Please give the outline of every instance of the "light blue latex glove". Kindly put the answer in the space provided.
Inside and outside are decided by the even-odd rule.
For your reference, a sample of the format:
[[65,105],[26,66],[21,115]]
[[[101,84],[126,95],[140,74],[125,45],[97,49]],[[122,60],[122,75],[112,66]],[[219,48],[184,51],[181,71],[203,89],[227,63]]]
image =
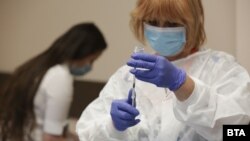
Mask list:
[[143,68],[141,69],[131,69],[130,72],[135,75],[136,78],[143,81],[147,82],[152,83],[159,87],[169,88],[171,91],[175,91],[180,88],[180,86],[184,83],[186,79],[186,75],[185,71],[177,67],[170,62],[165,58],[161,56],[148,54],[144,53],[134,53],[131,57],[133,58],[127,62],[127,65],[132,67],[135,68]]
[[140,121],[139,119],[135,119],[135,117],[139,115],[139,111],[134,107],[132,105],[132,100],[131,98],[132,94],[132,90],[129,91],[128,99],[118,100],[113,100],[111,107],[111,112],[110,112],[113,123],[116,129],[120,131],[123,131],[130,127],[131,127],[139,123]]

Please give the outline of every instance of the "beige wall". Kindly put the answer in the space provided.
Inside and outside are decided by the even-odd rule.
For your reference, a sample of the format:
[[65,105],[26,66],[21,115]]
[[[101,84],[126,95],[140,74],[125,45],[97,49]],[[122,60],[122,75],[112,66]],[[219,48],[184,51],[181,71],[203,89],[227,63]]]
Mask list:
[[250,0],[237,0],[236,6],[237,12],[236,10],[237,16],[237,20],[236,18],[237,24],[236,23],[237,38],[236,42],[237,44],[237,48],[236,53],[238,61],[250,72],[250,63],[249,59],[250,47]]
[[[94,21],[101,29],[105,35],[109,45],[108,49],[104,53],[97,61],[94,66],[94,70],[82,78],[84,79],[102,81],[107,81],[110,76],[118,68],[126,62],[132,52],[134,45],[138,44],[129,29],[129,13],[134,6],[136,1],[134,0],[42,0],[38,1],[30,0],[0,0],[0,70],[9,72],[14,70],[18,66],[33,56],[46,49],[54,40],[57,37],[74,24],[87,21]],[[237,45],[242,46],[237,52],[237,56],[241,56],[245,51],[247,44],[249,47],[249,42],[244,42],[244,46],[238,43],[241,38],[237,38],[236,37],[236,12],[238,17],[237,18],[243,19],[245,18],[239,17],[243,11],[236,11],[236,4],[235,0],[203,0],[204,4],[206,20],[206,28],[208,39],[206,46],[212,48],[225,51],[234,55],[236,55],[236,39],[237,39]],[[237,32],[237,36],[240,36],[246,27],[243,20],[241,20],[240,25],[239,32]],[[237,10],[240,7],[247,6],[242,3],[239,5],[237,0]],[[241,62],[245,62],[247,58],[240,57]],[[248,10],[248,14],[250,8],[248,3]]]
[[236,16],[235,5],[235,0],[203,0],[204,9],[205,15],[205,25],[207,36],[207,43],[206,47],[215,49],[225,51],[233,55],[235,55],[236,36],[235,33],[235,20]]
[[126,62],[135,44],[137,44],[130,31],[128,26],[129,12],[134,5],[134,1],[129,2],[122,0],[45,0],[36,1],[32,0],[1,0],[0,5],[0,17],[1,21],[0,30],[0,70],[5,71],[13,71],[17,66],[33,56],[46,49],[54,40],[57,37],[74,24],[79,22],[94,21],[101,29],[105,35],[109,45],[108,49],[95,63],[93,71],[83,78],[93,80],[106,81],[115,70]]

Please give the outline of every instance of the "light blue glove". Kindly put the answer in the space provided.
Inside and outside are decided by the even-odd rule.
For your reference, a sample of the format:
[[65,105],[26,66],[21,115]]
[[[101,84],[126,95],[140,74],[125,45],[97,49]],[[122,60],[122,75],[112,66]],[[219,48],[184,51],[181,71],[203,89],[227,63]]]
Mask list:
[[186,79],[186,75],[185,71],[175,66],[165,58],[161,56],[148,54],[144,53],[134,53],[131,57],[133,58],[127,62],[127,65],[132,67],[135,68],[143,68],[141,69],[131,69],[130,72],[135,75],[136,78],[143,81],[147,82],[152,83],[159,87],[169,88],[171,91],[175,91],[180,88],[180,86],[184,83]]
[[132,100],[131,98],[132,94],[132,90],[130,90],[129,93],[128,99],[118,100],[113,100],[111,107],[111,112],[110,112],[113,123],[116,129],[120,131],[123,131],[130,127],[131,127],[139,123],[140,121],[139,119],[135,119],[135,117],[139,115],[139,111],[134,107],[132,105]]

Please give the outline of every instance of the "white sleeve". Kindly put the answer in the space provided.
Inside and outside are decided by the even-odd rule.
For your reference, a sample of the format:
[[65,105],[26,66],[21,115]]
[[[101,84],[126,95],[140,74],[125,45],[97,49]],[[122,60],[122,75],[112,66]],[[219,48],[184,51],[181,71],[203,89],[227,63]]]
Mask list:
[[110,115],[110,111],[111,105],[113,99],[123,99],[127,98],[127,95],[129,90],[129,86],[132,86],[123,80],[122,75],[124,70],[119,69],[112,77],[111,77],[101,92],[98,98],[96,99],[90,104],[88,106],[83,112],[80,118],[77,123],[76,127],[76,131],[81,141],[125,141],[132,140],[131,138],[131,134],[130,129],[128,129],[122,132],[116,130],[113,126],[112,120]]
[[73,78],[68,75],[67,75],[59,73],[57,74],[53,74],[48,80],[48,81],[45,86],[46,100],[46,104],[44,122],[43,128],[44,132],[55,135],[62,135],[63,131],[64,128],[67,123],[67,121],[70,105],[72,100],[73,92]]
[[222,140],[222,132],[224,124],[248,124],[250,120],[250,81],[249,76],[246,70],[239,65],[235,63],[226,73],[222,74],[218,73],[215,78],[211,85],[206,84],[200,80],[196,78],[192,77],[195,83],[195,88],[191,96],[185,101],[181,102],[176,99],[174,110],[175,115],[177,119],[183,122],[187,125],[196,130],[196,132],[205,138],[210,141],[217,141]]

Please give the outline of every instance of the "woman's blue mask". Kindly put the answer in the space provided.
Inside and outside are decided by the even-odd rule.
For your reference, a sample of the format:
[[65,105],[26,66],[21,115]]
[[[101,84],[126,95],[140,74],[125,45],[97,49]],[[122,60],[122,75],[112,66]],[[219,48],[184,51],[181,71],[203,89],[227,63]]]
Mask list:
[[152,48],[161,55],[164,56],[168,57],[177,55],[179,53],[182,51],[186,42],[186,31],[184,27],[170,27],[164,28],[152,26],[145,23],[144,24],[144,33],[145,37],[149,43]]
[[89,72],[92,68],[90,64],[86,64],[88,65],[85,65],[81,67],[70,67],[70,73],[75,76],[80,76],[85,74]]

